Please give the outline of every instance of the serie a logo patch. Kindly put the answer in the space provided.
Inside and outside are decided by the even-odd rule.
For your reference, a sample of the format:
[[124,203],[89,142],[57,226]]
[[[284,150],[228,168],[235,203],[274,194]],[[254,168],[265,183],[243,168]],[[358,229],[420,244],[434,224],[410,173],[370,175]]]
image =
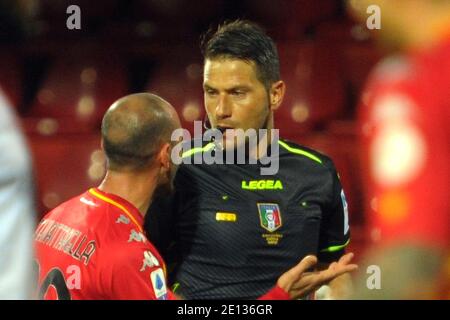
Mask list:
[[281,213],[278,204],[272,203],[257,203],[259,215],[261,226],[265,229],[270,232],[274,232],[282,226]]
[[156,299],[159,300],[166,300],[167,298],[167,288],[166,286],[164,273],[162,269],[158,268],[150,274],[151,281],[155,295]]

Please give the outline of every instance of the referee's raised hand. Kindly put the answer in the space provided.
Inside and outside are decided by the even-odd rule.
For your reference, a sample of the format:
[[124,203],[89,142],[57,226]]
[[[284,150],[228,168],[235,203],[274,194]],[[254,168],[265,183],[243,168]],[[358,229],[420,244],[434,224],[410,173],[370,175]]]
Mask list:
[[316,290],[321,286],[341,275],[356,270],[359,266],[350,263],[353,258],[353,253],[348,253],[340,258],[338,262],[332,262],[327,269],[320,271],[307,271],[316,265],[318,261],[316,256],[309,255],[304,258],[294,267],[290,269],[282,275],[280,277],[277,282],[277,285],[289,294],[292,300],[302,298]]

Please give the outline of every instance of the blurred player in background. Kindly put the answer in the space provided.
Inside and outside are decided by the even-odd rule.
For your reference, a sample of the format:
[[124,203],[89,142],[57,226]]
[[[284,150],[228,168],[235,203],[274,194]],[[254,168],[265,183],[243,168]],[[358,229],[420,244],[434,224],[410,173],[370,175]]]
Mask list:
[[[149,210],[160,213],[148,216],[160,221],[147,220],[151,238],[164,255],[172,251],[176,265],[173,275],[179,295],[192,299],[253,299],[270,289],[280,273],[308,254],[318,255],[319,267],[325,269],[343,256],[350,234],[344,192],[331,159],[311,149],[273,137],[274,113],[282,103],[286,85],[280,78],[278,53],[274,42],[260,27],[250,22],[238,20],[224,24],[204,39],[203,47],[204,63],[203,83],[205,107],[211,127],[224,133],[219,140],[201,141],[183,153],[183,159],[191,159],[194,164],[181,164],[175,179],[175,198],[167,201],[169,206],[157,202]],[[219,164],[195,163],[195,157],[211,150],[215,152],[234,153],[246,150],[246,164],[230,163]],[[344,274],[330,282],[332,298],[344,298],[350,289],[350,277]],[[236,130],[267,129],[265,135],[259,137],[257,148],[251,149],[247,140],[237,140],[234,134]],[[278,157],[272,162],[280,166],[278,172],[268,175],[261,174],[262,163],[260,155],[276,153]],[[157,234],[158,230],[165,230],[164,234]],[[250,164],[250,158],[259,160]]]
[[17,123],[10,104],[0,88],[0,254],[0,299],[26,299],[31,298],[33,279],[32,267],[33,247],[32,237],[35,224],[36,214],[34,205],[31,160],[26,143]]
[[369,5],[378,5],[381,10],[381,29],[374,32],[383,47],[400,50],[400,54],[389,56],[373,71],[362,97],[360,116],[364,154],[365,172],[368,183],[367,190],[370,201],[369,208],[370,237],[375,242],[366,263],[381,267],[381,290],[367,290],[365,281],[361,281],[355,298],[403,299],[408,298],[450,298],[449,291],[443,292],[450,282],[450,199],[449,195],[450,177],[450,0],[360,0],[348,2],[352,12],[363,21],[368,17],[366,10]]
[[[94,188],[60,205],[45,216],[36,230],[35,239],[39,269],[39,299],[154,299],[163,300],[176,298],[166,286],[166,267],[159,254],[143,233],[143,223],[145,215],[154,195],[169,193],[172,189],[172,182],[176,169],[171,158],[171,151],[175,141],[170,141],[172,132],[180,126],[178,115],[171,105],[157,96],[143,93],[130,95],[116,101],[105,114],[102,124],[102,145],[107,158],[107,173],[99,188]],[[355,269],[355,265],[349,264],[352,255],[347,255],[323,272],[303,273],[317,263],[316,257],[308,256],[278,279],[276,286],[261,298],[266,299],[283,299],[296,298],[310,292],[325,282]]]

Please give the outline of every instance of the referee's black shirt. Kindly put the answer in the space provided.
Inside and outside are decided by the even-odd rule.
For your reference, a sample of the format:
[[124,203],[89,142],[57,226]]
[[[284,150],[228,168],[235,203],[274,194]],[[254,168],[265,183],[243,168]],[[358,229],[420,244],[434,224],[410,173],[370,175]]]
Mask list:
[[[155,199],[147,214],[146,228],[148,236],[169,263],[176,261],[176,267],[169,276],[174,285],[175,292],[187,299],[254,299],[266,292],[274,286],[279,276],[309,254],[316,254],[321,262],[332,262],[342,256],[349,239],[347,204],[344,193],[332,160],[326,156],[309,148],[279,139],[279,169],[276,175],[261,175],[260,164],[181,164],[175,179],[175,193],[171,198]],[[209,149],[208,143],[204,141],[203,146],[184,153],[189,157]]]

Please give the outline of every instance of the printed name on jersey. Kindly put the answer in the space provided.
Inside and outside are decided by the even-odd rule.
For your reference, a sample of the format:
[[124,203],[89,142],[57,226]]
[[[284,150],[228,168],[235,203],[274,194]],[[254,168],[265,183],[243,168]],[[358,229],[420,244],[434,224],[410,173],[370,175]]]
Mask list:
[[92,257],[96,250],[96,242],[93,240],[88,241],[88,237],[80,231],[69,227],[68,226],[49,219],[45,219],[40,223],[35,233],[35,240],[56,250],[62,252],[87,265]]
[[283,185],[281,181],[282,180],[255,180],[247,181],[243,180],[241,186],[242,190],[281,190],[283,189]]
[[151,268],[156,266],[157,267],[160,265],[158,259],[149,251],[145,251],[144,254],[143,264],[140,270],[142,272],[144,272],[145,271],[147,267]]
[[159,300],[167,300],[167,290],[164,273],[162,269],[158,267],[158,269],[154,271],[150,274],[150,278],[155,295],[156,299]]

